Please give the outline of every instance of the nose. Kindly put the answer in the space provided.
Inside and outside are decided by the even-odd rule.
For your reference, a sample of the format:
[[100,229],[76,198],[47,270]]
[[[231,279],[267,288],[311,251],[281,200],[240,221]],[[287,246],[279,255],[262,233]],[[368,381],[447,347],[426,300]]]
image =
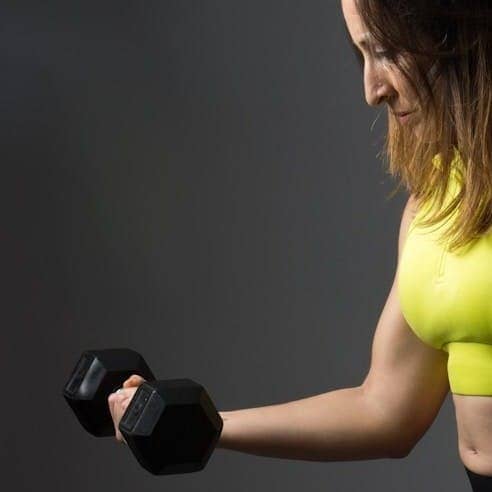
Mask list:
[[389,100],[394,90],[390,81],[380,70],[376,70],[367,65],[364,79],[366,103],[370,106],[378,106],[385,100]]

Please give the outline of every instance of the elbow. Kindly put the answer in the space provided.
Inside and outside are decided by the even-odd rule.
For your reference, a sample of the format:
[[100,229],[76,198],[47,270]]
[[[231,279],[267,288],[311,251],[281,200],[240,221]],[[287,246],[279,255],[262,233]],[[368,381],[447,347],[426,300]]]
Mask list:
[[414,435],[412,435],[412,438],[406,437],[400,433],[399,437],[392,440],[393,445],[390,447],[389,458],[394,459],[399,459],[406,458],[410,454],[417,443],[419,439]]
[[388,458],[393,459],[401,459],[405,458],[410,454],[413,449],[414,446],[403,445],[402,443],[398,443],[397,445],[393,446],[388,454]]
[[428,425],[416,427],[404,426],[400,424],[397,430],[393,432],[394,438],[391,440],[393,444],[391,448],[390,458],[397,459],[405,458],[409,455],[425,433],[428,427]]

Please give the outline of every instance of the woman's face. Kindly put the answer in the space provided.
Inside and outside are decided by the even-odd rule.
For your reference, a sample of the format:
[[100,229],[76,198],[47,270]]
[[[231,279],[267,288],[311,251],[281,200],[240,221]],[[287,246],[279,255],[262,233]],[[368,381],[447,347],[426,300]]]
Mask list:
[[[366,101],[369,106],[377,106],[383,101],[387,103],[389,111],[393,112],[398,121],[402,124],[415,124],[418,119],[419,110],[417,106],[418,100],[412,89],[400,71],[389,59],[385,58],[383,49],[374,42],[364,25],[355,5],[355,0],[342,0],[342,9],[347,27],[353,42],[360,51],[364,60],[364,88]],[[404,118],[398,117],[396,113],[409,113],[413,112]]]

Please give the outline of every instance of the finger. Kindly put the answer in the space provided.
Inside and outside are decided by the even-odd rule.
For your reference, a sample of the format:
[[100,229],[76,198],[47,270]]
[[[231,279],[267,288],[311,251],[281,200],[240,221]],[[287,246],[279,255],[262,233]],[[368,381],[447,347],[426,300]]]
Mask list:
[[144,378],[138,375],[135,374],[130,377],[123,383],[123,387],[125,388],[134,386],[138,386],[142,384],[145,380]]
[[110,393],[107,400],[110,411],[113,412],[113,408],[115,403],[118,398],[118,397],[116,393]]
[[[119,423],[122,416],[128,404],[128,399],[123,390],[119,392],[111,393],[108,397],[108,404],[114,427],[116,440],[120,442],[123,438],[118,428]],[[122,409],[124,405],[124,409]]]
[[114,408],[115,417],[114,421],[115,427],[115,436],[118,442],[126,444],[125,440],[119,429],[119,424],[128,406],[130,401],[128,397],[121,399],[115,403]]
[[115,423],[115,405],[117,398],[116,393],[111,393],[108,397],[108,405],[112,420],[113,420],[113,424],[115,431],[115,437],[117,434],[118,430]]
[[122,443],[126,444],[126,442],[123,437],[120,431],[118,430],[116,430],[115,433],[116,440],[120,443]]
[[139,385],[146,381],[143,377],[137,374],[133,374],[127,381],[132,384],[135,385]]

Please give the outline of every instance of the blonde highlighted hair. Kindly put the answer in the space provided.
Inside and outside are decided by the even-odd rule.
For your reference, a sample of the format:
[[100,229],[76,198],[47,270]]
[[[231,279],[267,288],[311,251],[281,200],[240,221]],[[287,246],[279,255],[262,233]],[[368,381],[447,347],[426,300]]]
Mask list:
[[[433,203],[432,212],[418,219],[421,226],[434,226],[453,217],[452,225],[442,234],[440,241],[452,252],[469,245],[487,233],[492,226],[492,4],[487,0],[355,0],[360,17],[378,45],[384,49],[389,59],[401,72],[416,94],[421,117],[418,121],[419,132],[413,131],[411,125],[401,125],[388,110],[388,130],[382,152],[389,174],[399,181],[391,197],[403,186],[416,199],[420,209],[425,203]],[[450,201],[445,199],[455,176],[461,185]],[[363,63],[360,53],[356,50],[359,61]]]

